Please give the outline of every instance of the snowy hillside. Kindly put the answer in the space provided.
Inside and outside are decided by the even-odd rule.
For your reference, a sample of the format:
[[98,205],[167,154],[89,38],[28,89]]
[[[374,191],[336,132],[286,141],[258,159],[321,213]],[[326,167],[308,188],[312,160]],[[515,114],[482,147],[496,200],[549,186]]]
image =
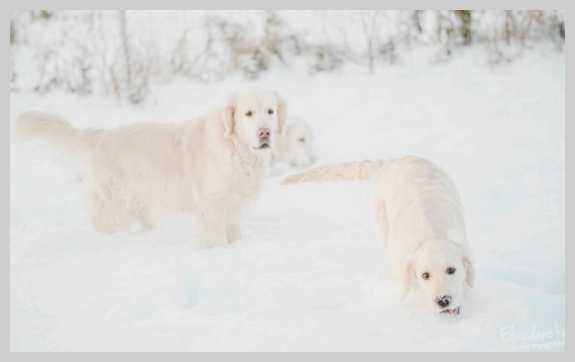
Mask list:
[[386,272],[382,242],[374,234],[370,182],[280,186],[281,177],[271,177],[244,220],[244,239],[231,247],[200,250],[194,248],[195,229],[186,218],[164,219],[157,230],[100,236],[88,224],[82,197],[83,184],[77,180],[71,162],[53,154],[41,144],[11,144],[11,350],[16,351],[373,351],[563,350],[565,313],[564,200],[564,130],[565,76],[564,55],[550,51],[535,51],[510,64],[488,67],[472,50],[445,64],[407,63],[400,67],[386,68],[371,76],[359,69],[310,77],[304,73],[268,73],[255,83],[233,78],[211,85],[183,81],[157,88],[148,104],[137,108],[111,100],[52,93],[42,96],[20,93],[11,94],[11,121],[23,110],[42,110],[62,114],[78,127],[112,127],[133,122],[186,120],[222,102],[228,93],[250,84],[278,90],[288,101],[289,112],[311,122],[320,163],[397,157],[412,154],[428,158],[445,168],[459,187],[466,210],[468,232],[477,262],[477,282],[461,316],[454,319],[432,315],[416,303],[416,297],[401,304],[398,289]]

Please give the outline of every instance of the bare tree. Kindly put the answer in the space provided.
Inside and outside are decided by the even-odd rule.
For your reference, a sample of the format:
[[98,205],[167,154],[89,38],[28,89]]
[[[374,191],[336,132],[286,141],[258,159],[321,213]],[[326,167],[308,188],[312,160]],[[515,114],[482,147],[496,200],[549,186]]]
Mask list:
[[381,11],[362,11],[360,14],[360,19],[366,43],[366,47],[370,74],[374,74],[378,40],[378,19]]
[[461,37],[462,44],[466,46],[470,45],[472,41],[472,29],[471,31],[472,12],[469,10],[455,10],[455,14],[459,21],[459,33]]
[[153,54],[151,54],[147,46],[142,44],[134,43],[128,30],[128,19],[127,12],[124,10],[119,12],[120,38],[124,68],[120,72],[120,90],[123,90],[123,94],[131,103],[136,104],[140,103],[144,101],[149,91],[150,78],[153,64],[152,63]]
[[504,35],[504,38],[507,45],[510,45],[513,37],[516,34],[517,30],[517,25],[515,17],[512,10],[506,10],[505,13]]
[[416,30],[418,34],[422,33],[423,32],[423,28],[421,24],[421,16],[423,11],[421,10],[413,10],[411,14],[411,17],[412,23]]
[[132,65],[130,57],[130,48],[128,35],[127,24],[127,15],[126,10],[120,10],[119,14],[120,36],[124,60],[125,78],[126,89],[127,93],[130,93],[132,88]]

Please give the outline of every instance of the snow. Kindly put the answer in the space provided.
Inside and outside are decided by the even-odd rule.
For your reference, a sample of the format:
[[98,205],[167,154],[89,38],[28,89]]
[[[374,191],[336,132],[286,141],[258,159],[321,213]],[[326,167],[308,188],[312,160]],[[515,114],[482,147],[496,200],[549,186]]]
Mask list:
[[[72,162],[48,151],[42,144],[11,144],[11,350],[16,351],[373,351],[563,350],[565,313],[564,200],[564,129],[565,77],[564,54],[535,51],[510,64],[493,67],[483,64],[473,49],[451,62],[433,65],[417,63],[417,57],[397,67],[381,69],[372,77],[357,69],[311,77],[296,70],[270,73],[256,83],[260,87],[276,89],[286,98],[291,113],[307,120],[313,128],[320,163],[400,157],[409,153],[425,157],[444,167],[456,182],[466,207],[467,229],[476,260],[477,280],[460,317],[437,316],[419,305],[417,295],[402,303],[398,287],[388,276],[382,242],[375,237],[370,182],[281,186],[281,177],[268,177],[264,191],[244,217],[244,239],[232,246],[201,250],[194,248],[195,229],[184,216],[163,220],[158,229],[147,233],[137,231],[108,236],[95,233],[87,221],[82,196],[83,183],[77,181]],[[52,93],[42,96],[18,92],[11,95],[11,119],[24,110],[54,111],[67,117],[78,127],[112,127],[133,122],[189,119],[222,102],[230,91],[254,84],[236,78],[209,85],[181,81],[156,88],[149,104],[136,108],[113,100]]]

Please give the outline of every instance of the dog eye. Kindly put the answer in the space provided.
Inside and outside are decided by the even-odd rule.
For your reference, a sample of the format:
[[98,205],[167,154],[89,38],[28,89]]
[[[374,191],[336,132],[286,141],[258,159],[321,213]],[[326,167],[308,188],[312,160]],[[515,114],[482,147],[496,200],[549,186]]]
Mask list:
[[299,138],[298,141],[302,143],[306,142],[305,141],[305,138]]
[[446,269],[446,273],[450,275],[455,273],[456,272],[456,268],[450,267],[449,267]]
[[248,117],[251,117],[253,114],[254,113],[250,110],[251,111],[248,111],[244,114]]
[[273,109],[269,109],[268,112],[268,114],[272,115],[273,113],[274,115],[274,110]]
[[430,278],[430,274],[427,272],[425,272],[421,274],[422,279],[427,280]]

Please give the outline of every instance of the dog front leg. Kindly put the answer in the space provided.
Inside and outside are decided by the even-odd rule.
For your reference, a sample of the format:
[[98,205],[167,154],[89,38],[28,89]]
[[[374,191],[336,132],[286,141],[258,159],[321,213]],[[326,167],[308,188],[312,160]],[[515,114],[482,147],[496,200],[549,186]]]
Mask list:
[[240,222],[241,208],[241,201],[233,199],[229,204],[228,211],[226,215],[227,219],[227,235],[229,243],[234,243],[242,238],[241,230],[239,220]]
[[241,239],[242,236],[240,227],[238,223],[232,223],[227,226],[227,232],[228,242],[233,243]]
[[226,220],[224,209],[211,206],[204,209],[199,218],[200,240],[200,246],[206,248],[218,246],[222,246],[228,244],[228,226]]

